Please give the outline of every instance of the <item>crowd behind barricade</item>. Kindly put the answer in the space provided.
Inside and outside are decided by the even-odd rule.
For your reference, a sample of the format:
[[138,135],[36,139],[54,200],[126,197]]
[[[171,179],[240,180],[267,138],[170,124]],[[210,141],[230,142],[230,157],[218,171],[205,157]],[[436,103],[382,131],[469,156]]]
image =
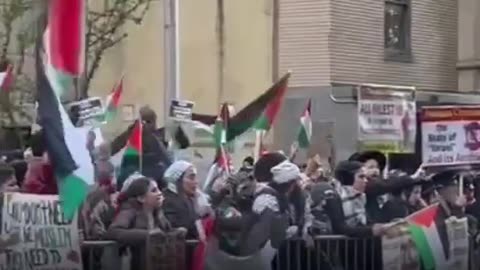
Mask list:
[[[448,170],[428,176],[421,167],[413,176],[401,171],[392,171],[384,176],[386,157],[380,152],[370,151],[353,154],[348,160],[338,162],[332,171],[315,156],[303,165],[295,165],[294,152],[289,157],[281,152],[264,153],[256,162],[250,157],[245,158],[241,168],[227,176],[223,174],[209,174],[209,179],[198,179],[195,165],[183,160],[172,161],[155,151],[165,151],[162,142],[153,140],[158,145],[144,149],[144,164],[142,170],[135,167],[138,161],[125,161],[118,173],[110,160],[110,145],[90,146],[95,167],[95,182],[79,214],[79,226],[84,240],[114,240],[120,245],[119,255],[129,259],[130,269],[145,269],[144,251],[146,238],[153,233],[167,233],[191,240],[197,240],[197,245],[187,247],[187,269],[238,269],[248,267],[255,269],[315,269],[382,269],[381,244],[374,237],[381,237],[392,223],[434,203],[441,204],[438,229],[441,239],[444,227],[439,223],[449,216],[468,217],[471,238],[476,239],[477,222],[480,218],[480,204],[477,200],[477,175],[468,175],[463,178],[463,188],[459,189],[459,170]],[[0,166],[0,192],[15,191],[38,194],[58,194],[55,179],[40,131],[32,136],[30,147],[22,160],[5,160]],[[344,242],[333,245],[320,243],[314,238],[329,235],[340,235],[369,241],[353,242],[349,245]],[[296,243],[295,251],[285,243]],[[88,254],[97,260],[102,254]],[[445,254],[449,251],[447,243],[443,246]]]

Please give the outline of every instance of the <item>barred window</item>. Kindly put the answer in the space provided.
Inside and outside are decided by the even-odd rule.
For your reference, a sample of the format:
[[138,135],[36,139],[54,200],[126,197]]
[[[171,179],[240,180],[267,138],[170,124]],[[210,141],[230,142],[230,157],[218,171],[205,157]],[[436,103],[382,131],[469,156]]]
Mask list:
[[384,46],[387,52],[387,56],[404,55],[410,53],[410,22],[411,18],[410,13],[410,0],[385,0],[385,7],[384,14],[385,18],[384,27]]

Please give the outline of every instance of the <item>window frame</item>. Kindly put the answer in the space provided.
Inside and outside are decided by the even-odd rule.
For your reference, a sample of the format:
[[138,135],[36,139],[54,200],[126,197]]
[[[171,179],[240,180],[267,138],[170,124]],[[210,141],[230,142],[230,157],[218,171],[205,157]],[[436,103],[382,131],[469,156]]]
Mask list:
[[[413,62],[411,47],[411,33],[412,11],[411,0],[384,0],[383,17],[384,21],[383,26],[383,38],[384,36],[383,44],[385,56],[385,61],[402,62],[406,62],[410,63]],[[404,5],[406,8],[406,19],[403,26],[405,30],[405,48],[403,49],[387,48],[385,45],[385,38],[386,40],[385,31],[386,27],[385,22],[386,17],[385,14],[386,8],[388,4],[393,4]]]

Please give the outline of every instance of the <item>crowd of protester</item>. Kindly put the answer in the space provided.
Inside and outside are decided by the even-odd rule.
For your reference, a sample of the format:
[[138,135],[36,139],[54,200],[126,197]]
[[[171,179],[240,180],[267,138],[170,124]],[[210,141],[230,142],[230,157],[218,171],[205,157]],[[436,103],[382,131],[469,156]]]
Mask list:
[[[233,256],[243,257],[254,255],[267,245],[290,256],[289,252],[282,249],[289,238],[301,239],[302,249],[322,248],[314,244],[314,238],[320,235],[342,235],[359,238],[370,238],[382,236],[390,223],[407,216],[434,202],[440,202],[443,216],[468,216],[472,224],[470,233],[475,234],[476,222],[480,217],[480,205],[476,198],[476,175],[464,176],[464,194],[458,194],[459,170],[448,170],[428,176],[421,167],[412,175],[397,170],[384,174],[387,159],[382,153],[374,151],[356,153],[347,160],[338,162],[332,171],[317,156],[310,158],[306,165],[297,165],[292,155],[288,156],[281,152],[264,153],[256,162],[250,157],[245,158],[241,168],[229,175],[219,174],[210,179],[210,184],[201,186],[205,179],[198,179],[195,165],[185,160],[169,161],[164,158],[145,163],[143,170],[137,171],[133,169],[124,171],[118,176],[110,159],[110,146],[104,144],[96,148],[92,147],[92,160],[95,165],[95,182],[79,214],[79,225],[85,240],[114,240],[126,248],[121,251],[129,254],[132,269],[143,269],[145,261],[140,259],[147,236],[153,232],[167,232],[182,235],[189,239],[205,241],[206,236],[200,225],[203,218],[215,217],[215,241],[220,252]],[[55,179],[39,130],[32,138],[29,150],[25,152],[23,159],[7,160],[0,164],[0,192],[15,191],[39,194],[58,194]],[[214,269],[218,261],[218,256],[208,256],[205,268]],[[362,262],[367,270],[381,263],[381,258]],[[379,242],[371,241],[369,250],[380,249]],[[338,256],[341,263],[351,259]],[[324,264],[324,260],[318,260],[313,264]]]

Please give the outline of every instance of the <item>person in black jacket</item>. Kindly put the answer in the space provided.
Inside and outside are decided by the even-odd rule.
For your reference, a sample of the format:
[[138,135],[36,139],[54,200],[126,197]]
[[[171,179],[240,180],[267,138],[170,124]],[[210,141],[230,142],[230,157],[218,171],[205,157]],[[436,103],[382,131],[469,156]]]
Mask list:
[[[410,183],[403,180],[394,178],[385,180],[382,175],[386,165],[386,157],[381,152],[375,151],[368,151],[360,153],[356,153],[349,158],[350,161],[357,161],[362,163],[365,167],[368,181],[365,189],[367,218],[368,223],[382,222],[382,213],[381,208],[384,200],[381,196],[404,188],[410,185]],[[412,178],[417,181],[421,181],[421,177],[417,177],[422,173],[418,173],[424,170],[420,167],[418,171]]]
[[[365,170],[362,163],[353,161],[343,161],[338,164],[334,172],[336,181],[335,186],[335,190],[326,190],[324,195],[327,199],[323,208],[331,220],[332,228],[334,234],[340,234],[355,237],[367,237],[378,236],[382,234],[384,230],[382,224],[375,224],[372,226],[368,226],[366,221],[365,198],[365,190],[367,183]],[[318,187],[313,186],[312,193],[315,192]]]
[[[386,226],[378,223],[372,224],[367,224],[366,207],[366,201],[367,175],[362,163],[354,161],[344,161],[339,163],[335,169],[334,174],[335,178],[334,182],[335,192],[327,190],[323,197],[326,197],[325,204],[323,208],[330,219],[332,226],[333,234],[340,234],[352,237],[368,238],[363,242],[358,242],[344,245],[346,247],[339,247],[346,253],[338,255],[345,258],[340,259],[350,265],[357,264],[360,269],[376,269],[381,263],[381,259],[375,258],[371,253],[373,248],[381,247],[376,240],[371,238],[375,236],[382,236],[386,229]],[[351,254],[368,254],[364,257],[360,256],[355,257]],[[315,192],[316,188],[315,186],[312,191]],[[379,254],[375,249],[375,254]]]
[[407,175],[398,176],[390,177],[390,181],[394,179],[400,181],[405,181],[408,185],[392,192],[390,197],[387,202],[383,205],[382,209],[381,216],[383,222],[390,222],[399,219],[404,218],[426,206],[426,204],[421,197],[422,193],[422,184],[425,182],[420,182],[414,179]]

